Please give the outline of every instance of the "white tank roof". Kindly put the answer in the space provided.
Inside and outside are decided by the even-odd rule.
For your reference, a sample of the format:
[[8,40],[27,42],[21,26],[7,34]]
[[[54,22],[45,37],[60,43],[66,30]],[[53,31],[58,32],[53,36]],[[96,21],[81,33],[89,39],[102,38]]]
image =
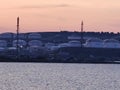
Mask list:
[[31,33],[28,35],[28,39],[40,39],[41,38],[41,34],[37,33]]
[[89,39],[85,42],[104,42],[100,39],[96,38],[92,38],[90,39]]
[[0,46],[0,51],[5,51],[5,48],[1,47]]
[[68,47],[68,43],[62,43],[57,46],[61,47]]
[[54,46],[56,45],[53,43],[47,43],[46,42],[45,47],[49,47]]
[[8,50],[16,50],[18,48],[14,47],[8,47]]
[[38,40],[32,40],[28,42],[29,46],[42,46],[42,42]]
[[80,45],[80,41],[72,40],[74,41],[70,41],[67,43],[79,43]]
[[44,45],[51,45],[49,46],[53,45],[52,46],[56,44],[52,43],[47,43]]
[[[25,40],[18,40],[18,45],[21,46],[25,46],[27,44]],[[17,40],[14,40],[13,42],[13,46],[16,46],[17,42]]]
[[81,45],[80,41],[79,41],[73,40],[75,41],[69,41],[67,44],[68,47],[80,47]]
[[104,43],[120,43],[118,40],[112,39],[108,39],[104,40]]

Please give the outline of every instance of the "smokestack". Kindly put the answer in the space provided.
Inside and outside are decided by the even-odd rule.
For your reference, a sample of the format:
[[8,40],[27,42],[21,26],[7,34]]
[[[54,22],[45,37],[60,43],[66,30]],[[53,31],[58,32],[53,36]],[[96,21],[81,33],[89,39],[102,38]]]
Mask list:
[[19,60],[19,17],[17,17],[17,28],[16,32],[17,34],[16,38],[17,42],[16,41],[17,53],[17,60]]
[[19,34],[19,17],[17,17],[17,34]]
[[81,49],[83,46],[83,25],[84,25],[82,20],[81,25]]
[[84,25],[82,20],[81,25],[81,32],[83,32],[83,25]]
[[19,25],[19,17],[17,17],[17,25]]

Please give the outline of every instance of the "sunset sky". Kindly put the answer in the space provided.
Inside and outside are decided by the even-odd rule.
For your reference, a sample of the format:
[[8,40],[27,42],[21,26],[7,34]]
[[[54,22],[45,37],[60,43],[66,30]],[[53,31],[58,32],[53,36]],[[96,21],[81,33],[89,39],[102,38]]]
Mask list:
[[105,31],[116,32],[120,32],[120,0],[1,0],[0,3],[0,32],[15,32],[16,30],[16,19],[18,15],[20,18],[20,31],[22,32],[37,31],[41,32],[46,31],[58,31],[62,30],[75,31],[79,31],[80,29],[80,24],[83,19],[84,23],[84,30],[87,31]]

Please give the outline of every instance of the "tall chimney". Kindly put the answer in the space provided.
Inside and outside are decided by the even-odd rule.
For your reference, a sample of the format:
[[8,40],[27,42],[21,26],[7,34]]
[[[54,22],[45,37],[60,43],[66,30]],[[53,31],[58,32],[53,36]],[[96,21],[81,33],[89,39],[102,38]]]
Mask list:
[[17,51],[17,60],[19,60],[19,17],[17,17],[17,28],[16,32],[17,34],[16,38],[17,42],[16,41]]
[[83,25],[84,25],[82,20],[81,25],[81,32],[83,32]]
[[17,17],[17,34],[19,34],[19,17]]
[[81,25],[81,47],[83,47],[83,25],[84,25],[82,20]]

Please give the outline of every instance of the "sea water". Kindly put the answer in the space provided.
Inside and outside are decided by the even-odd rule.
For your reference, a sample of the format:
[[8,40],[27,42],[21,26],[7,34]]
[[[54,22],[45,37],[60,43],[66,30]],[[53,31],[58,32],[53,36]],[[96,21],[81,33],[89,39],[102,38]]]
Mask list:
[[120,88],[120,65],[118,64],[65,64],[59,63],[61,64],[53,63],[0,63],[0,90],[119,90]]

